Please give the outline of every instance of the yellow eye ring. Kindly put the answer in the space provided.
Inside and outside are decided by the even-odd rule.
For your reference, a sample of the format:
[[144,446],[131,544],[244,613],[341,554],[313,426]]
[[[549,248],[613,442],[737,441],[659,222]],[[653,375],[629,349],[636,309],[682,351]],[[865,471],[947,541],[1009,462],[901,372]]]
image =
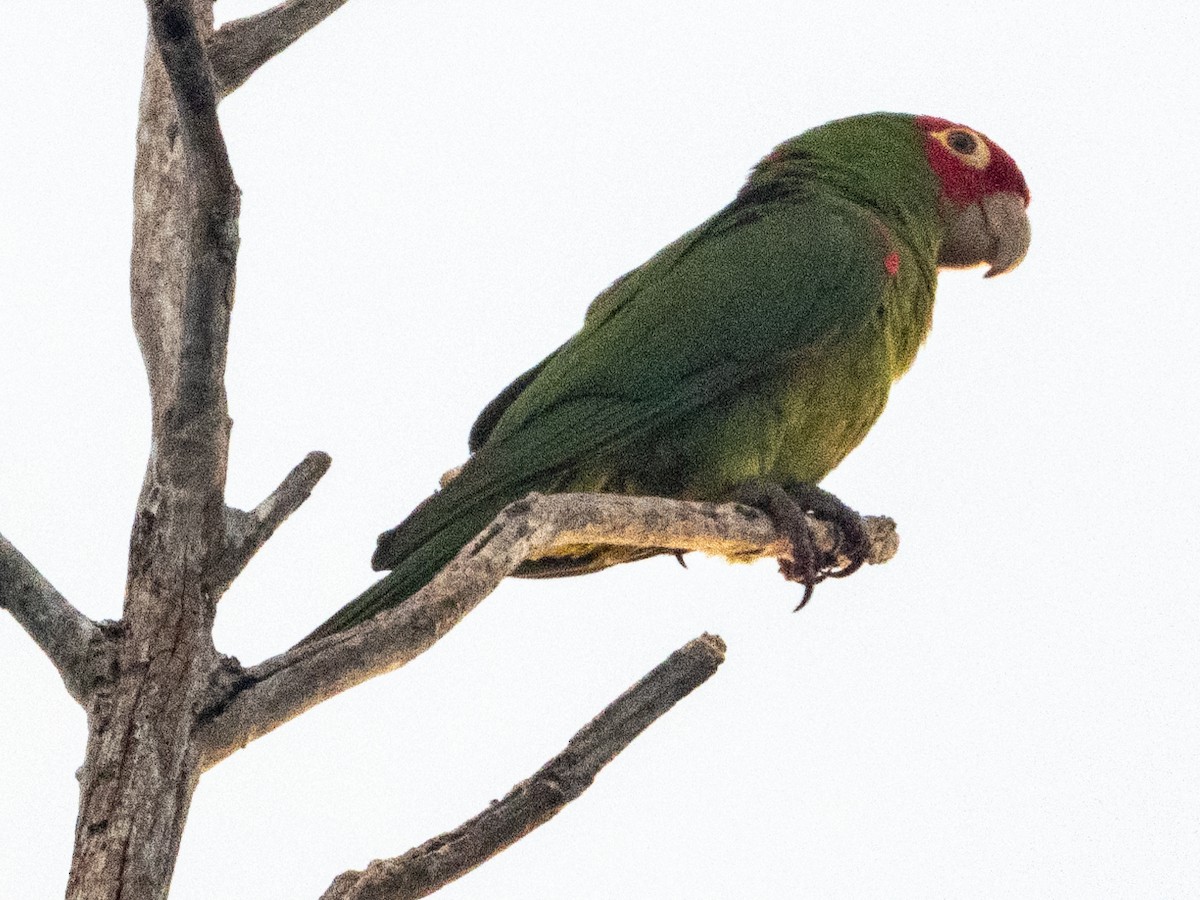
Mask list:
[[972,168],[979,170],[986,170],[990,163],[990,149],[985,139],[976,132],[961,126],[954,126],[937,132],[932,132],[932,137],[942,144],[951,155]]

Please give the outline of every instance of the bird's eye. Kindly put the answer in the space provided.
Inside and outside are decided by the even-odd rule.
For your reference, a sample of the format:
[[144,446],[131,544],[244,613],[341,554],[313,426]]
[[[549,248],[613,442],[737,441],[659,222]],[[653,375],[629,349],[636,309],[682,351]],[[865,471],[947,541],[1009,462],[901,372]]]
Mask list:
[[935,139],[963,164],[977,170],[986,170],[990,163],[990,149],[985,139],[971,130],[961,126],[954,126],[941,131],[932,132],[931,137]]
[[958,152],[965,155],[970,155],[974,153],[977,146],[977,142],[974,136],[967,132],[962,130],[954,130],[949,133],[947,137],[947,143],[949,147]]

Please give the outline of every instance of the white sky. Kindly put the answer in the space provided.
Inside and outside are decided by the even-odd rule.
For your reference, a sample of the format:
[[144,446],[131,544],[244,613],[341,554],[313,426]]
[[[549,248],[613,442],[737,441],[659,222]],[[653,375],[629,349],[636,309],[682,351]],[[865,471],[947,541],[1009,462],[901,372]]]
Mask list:
[[[234,425],[228,499],[252,506],[311,448],[330,451],[335,467],[228,594],[217,617],[217,646],[250,664],[285,648],[370,582],[374,535],[400,520],[464,454],[467,427],[492,394],[576,329],[593,294],[731,199],[748,168],[778,141],[837,116],[884,108],[946,116],[988,132],[1021,164],[1033,192],[1034,248],[1016,274],[984,283],[977,272],[943,275],[932,337],[867,442],[825,483],[859,510],[896,516],[904,543],[893,563],[820,588],[803,614],[773,566],[655,560],[572,581],[508,582],[437,647],[407,667],[335,699],[239,753],[201,780],[176,871],[172,900],[317,897],[339,871],[401,852],[462,821],[536,769],[597,711],[679,645],[707,629],[730,644],[723,670],[634,743],[558,818],[438,896],[449,898],[1180,897],[1200,895],[1200,621],[1196,593],[1198,298],[1197,19],[1194,3],[951,3],[389,3],[356,0],[257,75],[220,109],[243,201],[241,256],[228,381]],[[95,618],[119,616],[129,529],[148,444],[147,396],[127,310],[133,140],[145,28],[141,4],[7,3],[0,32],[0,528],[72,600]],[[61,896],[69,861],[85,721],[49,665],[7,615],[0,622],[0,896]],[[221,0],[223,18],[256,11],[252,2]]]

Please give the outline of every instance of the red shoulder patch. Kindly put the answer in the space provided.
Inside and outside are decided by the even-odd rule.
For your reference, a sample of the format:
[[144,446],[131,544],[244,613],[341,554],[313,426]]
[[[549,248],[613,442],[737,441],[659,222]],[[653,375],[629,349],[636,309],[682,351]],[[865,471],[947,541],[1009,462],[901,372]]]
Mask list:
[[886,256],[884,260],[884,268],[888,275],[893,277],[898,274],[900,267],[900,257],[898,253],[893,251]]

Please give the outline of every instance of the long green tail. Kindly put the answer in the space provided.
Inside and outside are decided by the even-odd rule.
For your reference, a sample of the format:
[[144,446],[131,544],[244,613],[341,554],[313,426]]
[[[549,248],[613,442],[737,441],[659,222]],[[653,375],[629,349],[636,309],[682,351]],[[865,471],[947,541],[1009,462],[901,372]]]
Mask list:
[[307,642],[348,628],[370,618],[382,610],[398,605],[423,587],[495,516],[489,511],[477,517],[461,519],[440,531],[429,541],[408,557],[396,568],[351,601],[303,640]]
[[488,452],[472,458],[460,474],[443,489],[423,502],[398,526],[380,537],[373,563],[376,569],[392,568],[391,572],[347,604],[306,638],[305,642],[346,629],[406,600],[425,585],[509,503],[523,496],[536,487],[530,481],[494,477],[495,468]]

